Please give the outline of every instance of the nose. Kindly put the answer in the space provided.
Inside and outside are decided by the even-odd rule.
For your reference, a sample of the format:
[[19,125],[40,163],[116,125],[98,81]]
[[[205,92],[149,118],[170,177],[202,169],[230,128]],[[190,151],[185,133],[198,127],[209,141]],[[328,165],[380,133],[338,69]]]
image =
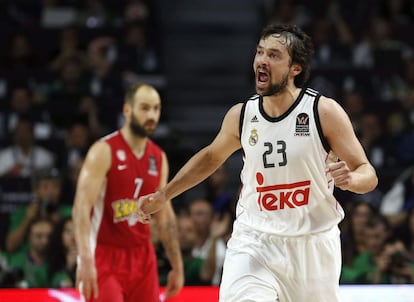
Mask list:
[[157,120],[158,114],[159,114],[159,110],[155,109],[150,110],[148,112],[148,116],[150,119]]
[[262,56],[256,58],[256,68],[262,68],[267,69],[268,65],[268,59],[267,61],[266,56],[262,55]]

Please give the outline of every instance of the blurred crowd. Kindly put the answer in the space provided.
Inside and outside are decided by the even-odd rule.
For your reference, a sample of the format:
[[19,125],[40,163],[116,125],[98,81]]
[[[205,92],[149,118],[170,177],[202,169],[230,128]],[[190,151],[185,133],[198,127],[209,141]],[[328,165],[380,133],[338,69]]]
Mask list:
[[[2,40],[0,51],[0,287],[74,287],[77,252],[74,239],[71,210],[77,177],[86,152],[93,141],[120,126],[123,93],[129,85],[150,75],[162,75],[164,59],[156,1],[140,0],[46,0],[39,1],[5,0],[0,2],[0,33]],[[414,283],[414,34],[414,2],[410,0],[323,1],[319,0],[264,0],[264,22],[293,22],[311,35],[315,44],[315,56],[309,85],[340,102],[350,117],[357,133],[379,176],[379,186],[374,192],[363,195],[335,192],[347,214],[341,225],[343,250],[343,265],[341,280],[342,284]],[[175,205],[180,242],[185,265],[186,285],[219,285],[226,244],[235,214],[236,194],[231,194],[229,178],[235,175],[225,164],[203,183],[204,189],[198,198]],[[161,285],[165,284],[168,264],[154,228],[151,235],[157,252]]]

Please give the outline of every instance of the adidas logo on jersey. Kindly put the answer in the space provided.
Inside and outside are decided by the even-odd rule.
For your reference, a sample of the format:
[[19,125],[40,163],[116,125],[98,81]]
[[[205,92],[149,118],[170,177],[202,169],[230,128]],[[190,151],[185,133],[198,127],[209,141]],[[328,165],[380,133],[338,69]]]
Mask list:
[[256,115],[251,119],[251,123],[258,122],[259,121]]

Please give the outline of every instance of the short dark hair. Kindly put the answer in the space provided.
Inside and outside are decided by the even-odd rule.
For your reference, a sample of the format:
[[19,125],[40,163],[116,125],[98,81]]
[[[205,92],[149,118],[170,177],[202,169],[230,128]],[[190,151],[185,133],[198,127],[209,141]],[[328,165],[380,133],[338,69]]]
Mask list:
[[312,56],[314,52],[314,47],[311,38],[303,31],[295,25],[291,24],[268,24],[262,31],[260,36],[260,40],[264,39],[272,35],[276,34],[286,38],[287,44],[287,48],[292,61],[290,62],[293,64],[299,64],[302,68],[302,72],[295,77],[294,82],[297,87],[303,87],[307,81],[309,77],[310,73],[311,62]]

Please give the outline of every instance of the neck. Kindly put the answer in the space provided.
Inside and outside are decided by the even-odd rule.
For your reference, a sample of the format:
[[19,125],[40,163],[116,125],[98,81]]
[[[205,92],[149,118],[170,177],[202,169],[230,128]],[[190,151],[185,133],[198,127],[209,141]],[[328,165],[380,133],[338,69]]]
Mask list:
[[289,109],[290,107],[296,100],[299,95],[301,89],[296,87],[293,85],[289,85],[280,93],[276,95],[267,96],[263,97],[264,104],[263,104],[265,111],[270,115],[268,116],[277,117],[281,115]]
[[135,154],[139,157],[141,156],[145,149],[147,141],[147,137],[141,137],[134,135],[125,125],[121,130],[121,132],[125,140]]

